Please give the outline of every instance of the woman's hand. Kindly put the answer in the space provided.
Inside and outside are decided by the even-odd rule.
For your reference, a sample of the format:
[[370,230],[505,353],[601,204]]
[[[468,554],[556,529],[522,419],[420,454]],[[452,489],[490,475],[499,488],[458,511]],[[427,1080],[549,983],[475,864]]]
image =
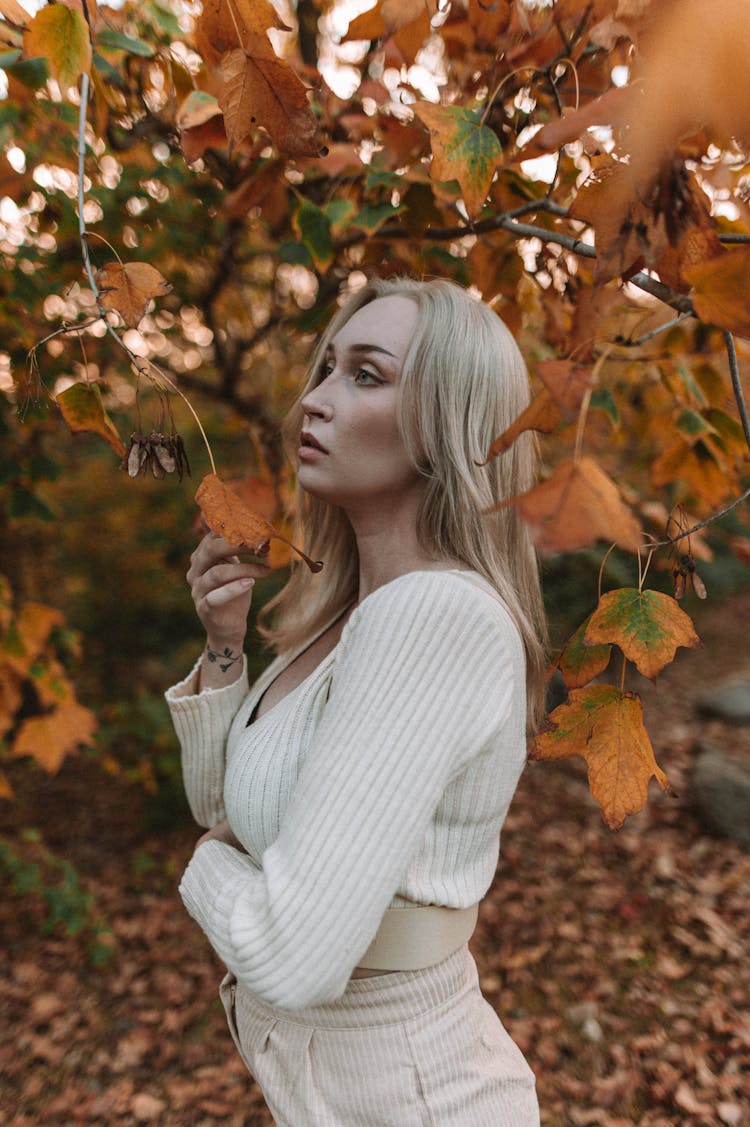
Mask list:
[[205,842],[211,840],[217,840],[230,845],[242,852],[247,852],[242,845],[232,832],[227,821],[224,820],[218,823],[207,832],[200,837],[196,843],[195,849]]
[[210,531],[201,541],[193,553],[187,576],[198,617],[206,631],[210,651],[220,655],[226,647],[234,651],[241,651],[247,627],[247,619],[252,600],[252,590],[255,579],[267,576],[271,568],[259,563],[242,564],[236,554],[238,548],[229,544],[225,539]]

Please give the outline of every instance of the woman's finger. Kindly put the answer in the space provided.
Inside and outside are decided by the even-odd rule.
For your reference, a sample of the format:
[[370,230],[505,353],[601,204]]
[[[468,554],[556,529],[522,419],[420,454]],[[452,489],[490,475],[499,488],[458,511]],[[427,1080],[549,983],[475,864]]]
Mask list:
[[247,595],[255,583],[255,579],[251,577],[244,577],[214,588],[204,595],[202,600],[205,605],[213,609],[225,606],[240,597]]

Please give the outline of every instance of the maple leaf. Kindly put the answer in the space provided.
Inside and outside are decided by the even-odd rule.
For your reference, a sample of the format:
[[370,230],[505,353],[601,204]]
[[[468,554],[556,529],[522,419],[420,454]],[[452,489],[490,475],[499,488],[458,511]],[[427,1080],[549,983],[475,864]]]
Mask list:
[[104,406],[100,390],[97,384],[77,382],[56,396],[56,402],[71,432],[85,432],[99,434],[121,458],[126,454],[126,447]]
[[542,551],[570,551],[590,546],[600,540],[616,544],[629,550],[638,551],[641,545],[641,524],[623,501],[615,484],[592,458],[583,457],[565,461],[557,466],[549,478],[529,491],[501,504],[497,508],[515,503],[531,527],[533,538]]
[[305,562],[312,572],[321,571],[323,563],[313,561],[277,531],[269,521],[248,507],[231,487],[223,483],[216,474],[209,474],[201,481],[195,497],[207,525],[216,534],[223,537],[231,544],[245,547],[254,554],[266,555],[270,539],[277,538],[290,546]]
[[172,287],[157,269],[146,263],[129,263],[111,262],[104,265],[96,274],[95,280],[99,293],[99,298],[102,308],[118,312],[128,328],[137,328],[147,310],[150,301],[156,297],[163,296],[171,292]]
[[503,433],[494,440],[488,452],[484,463],[479,464],[486,464],[493,458],[506,450],[513,444],[520,434],[528,430],[533,430],[543,433],[550,433],[560,422],[560,413],[548,391],[544,390],[534,398],[525,409]]
[[721,254],[707,260],[683,267],[682,273],[685,279],[693,288],[692,299],[699,318],[703,321],[744,337],[750,337],[750,309],[747,296],[750,291],[750,247],[742,247]]
[[18,674],[26,676],[46,645],[52,631],[63,624],[65,618],[58,609],[34,602],[25,602],[17,614],[13,630],[8,630],[0,645],[0,658]]
[[313,156],[319,154],[320,146],[315,140],[317,120],[308,102],[306,88],[292,68],[275,54],[267,36],[249,35],[246,49],[233,49],[223,56],[219,68],[222,80],[218,101],[223,113],[227,135],[234,144],[240,143],[255,127],[262,126],[279,149],[289,154]]
[[96,719],[91,711],[74,701],[67,701],[46,715],[24,719],[10,748],[10,754],[16,758],[32,756],[39,765],[50,774],[56,773],[67,755],[76,751],[80,745],[92,746],[97,724]]
[[664,792],[670,789],[668,779],[656,762],[650,740],[644,726],[641,701],[637,694],[621,692],[612,686],[595,685],[571,690],[568,701],[555,709],[548,718],[545,728],[536,738],[530,753],[530,759],[554,760],[580,754],[586,761],[591,794],[600,805],[605,823],[612,829],[619,828],[627,816],[641,810],[647,800],[648,784],[653,775]]
[[663,668],[672,661],[678,647],[700,648],[701,644],[691,620],[673,597],[657,591],[622,588],[608,592],[602,596],[585,632],[584,643],[597,644],[612,643],[618,645],[627,659],[633,662],[641,674],[654,681]]
[[82,73],[90,73],[92,52],[88,26],[81,12],[63,4],[50,4],[39,11],[29,23],[24,35],[24,52],[30,58],[41,56],[46,59],[50,74],[58,83],[63,92],[77,83]]
[[597,126],[615,126],[621,124],[630,110],[633,97],[631,87],[613,87],[602,95],[585,103],[575,110],[564,110],[561,116],[546,124],[532,136],[520,151],[519,156],[524,160],[553,152],[578,138],[590,128]]
[[0,657],[0,740],[13,727],[17,713],[23,701],[23,694],[22,690],[23,678],[13,666]]
[[228,51],[245,46],[251,36],[262,36],[271,28],[284,31],[291,31],[269,0],[204,0],[196,28],[197,44],[203,55],[215,63]]
[[566,643],[558,659],[557,664],[568,688],[579,688],[587,684],[607,668],[611,655],[611,645],[607,644],[594,645],[585,643],[583,639],[592,616],[588,616]]
[[571,360],[551,359],[539,363],[536,372],[557,405],[568,414],[573,414],[579,411],[586,393],[591,386],[592,378],[591,370],[588,366]]
[[431,176],[436,181],[458,180],[468,213],[473,216],[480,212],[487,196],[497,163],[502,154],[501,144],[493,130],[483,124],[479,111],[459,106],[437,106],[422,100],[414,106],[415,113],[429,128],[432,149]]

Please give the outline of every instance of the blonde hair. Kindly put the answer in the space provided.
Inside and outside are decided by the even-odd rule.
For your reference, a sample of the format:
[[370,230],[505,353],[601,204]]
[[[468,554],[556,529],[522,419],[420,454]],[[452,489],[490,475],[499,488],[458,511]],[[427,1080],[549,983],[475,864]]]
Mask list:
[[[449,280],[374,279],[355,293],[335,315],[315,349],[307,382],[285,421],[284,436],[290,450],[296,450],[303,419],[302,398],[322,380],[322,361],[330,341],[359,308],[383,296],[402,295],[414,299],[419,309],[415,331],[404,358],[400,381],[399,423],[406,449],[426,483],[416,528],[421,548],[435,559],[459,560],[480,574],[498,591],[518,627],[525,648],[529,729],[536,730],[544,712],[545,653],[546,631],[537,559],[527,527],[513,504],[492,512],[493,506],[530,488],[536,480],[537,450],[534,438],[523,433],[505,453],[480,466],[493,440],[519,415],[529,401],[528,375],[522,356],[509,330],[495,313]],[[261,631],[278,652],[290,651],[311,639],[357,598],[358,562],[356,541],[346,514],[336,506],[304,493],[298,486],[297,535],[312,558],[326,560],[322,573],[312,576],[304,565],[294,567],[288,583],[263,611],[272,613],[272,626]]]

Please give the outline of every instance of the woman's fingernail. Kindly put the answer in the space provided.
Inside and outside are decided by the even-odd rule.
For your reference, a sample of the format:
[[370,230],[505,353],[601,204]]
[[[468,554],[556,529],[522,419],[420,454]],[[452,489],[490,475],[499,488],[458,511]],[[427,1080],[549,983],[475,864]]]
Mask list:
[[241,580],[241,585],[246,588],[249,588],[253,586],[255,582],[254,578],[245,578]]

